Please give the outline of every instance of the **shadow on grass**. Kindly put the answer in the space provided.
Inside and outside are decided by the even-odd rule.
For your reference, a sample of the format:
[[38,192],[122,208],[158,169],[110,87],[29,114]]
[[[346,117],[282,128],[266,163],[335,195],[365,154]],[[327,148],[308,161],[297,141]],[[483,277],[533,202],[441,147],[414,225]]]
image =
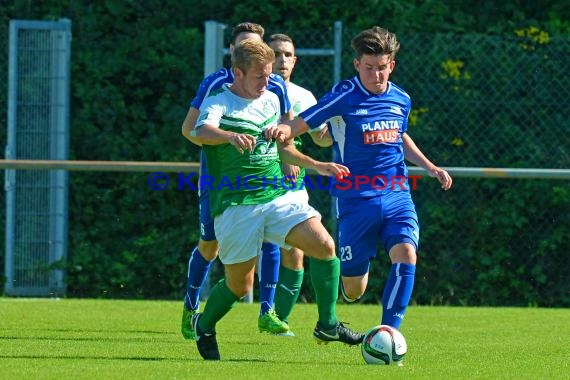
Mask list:
[[155,342],[171,342],[171,339],[158,340],[154,337],[150,338],[138,337],[117,337],[113,338],[105,337],[104,338],[98,337],[73,337],[50,336],[32,336],[28,337],[14,336],[0,336],[0,340],[22,340],[33,341],[37,340],[44,341],[85,341],[104,342],[108,341],[123,342],[141,342],[141,343],[150,341]]
[[[109,356],[59,356],[37,355],[0,355],[0,359],[13,359],[56,360],[107,360],[111,361],[113,360],[136,361],[161,362],[179,362],[186,363],[190,361],[207,362],[198,356],[191,358],[179,358],[157,357],[139,357],[135,356],[131,357]],[[239,359],[222,359],[223,362],[238,362],[253,363],[251,362],[267,363],[272,362],[269,360],[241,358]]]
[[62,329],[58,328],[28,328],[27,326],[26,331],[40,331],[44,332],[49,331],[55,332],[74,333],[107,333],[111,332],[118,333],[128,333],[151,334],[164,334],[168,335],[175,333],[171,331],[149,330],[136,330],[120,329],[118,330],[112,329],[89,330],[78,328],[77,329],[69,328]]

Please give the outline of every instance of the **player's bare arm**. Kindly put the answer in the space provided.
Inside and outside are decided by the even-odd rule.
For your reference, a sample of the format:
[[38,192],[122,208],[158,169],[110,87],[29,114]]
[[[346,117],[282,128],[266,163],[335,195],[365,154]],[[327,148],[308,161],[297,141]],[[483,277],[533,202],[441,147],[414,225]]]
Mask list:
[[199,116],[199,110],[191,106],[188,112],[182,125],[182,135],[191,142],[197,145],[202,146],[196,140],[192,133],[195,129],[196,122]]
[[300,170],[301,170],[299,166],[290,164],[285,162],[282,162],[281,167],[281,169],[284,175],[288,178],[297,179],[297,178],[300,174]]
[[448,172],[438,167],[434,164],[424,155],[411,138],[405,132],[402,136],[403,141],[404,153],[406,159],[416,165],[421,167],[427,171],[430,177],[434,177],[440,182],[441,186],[444,190],[449,190],[452,185],[452,179]]
[[232,145],[242,154],[246,151],[252,152],[254,146],[256,142],[255,137],[247,134],[242,134],[226,131],[216,127],[206,124],[204,124],[195,129],[193,135],[198,144],[203,145],[219,145],[228,143]]
[[293,140],[291,139],[283,143],[278,143],[280,158],[285,162],[302,167],[315,170],[318,174],[326,176],[334,176],[346,174],[350,172],[346,166],[331,162],[320,162],[300,152],[295,148]]

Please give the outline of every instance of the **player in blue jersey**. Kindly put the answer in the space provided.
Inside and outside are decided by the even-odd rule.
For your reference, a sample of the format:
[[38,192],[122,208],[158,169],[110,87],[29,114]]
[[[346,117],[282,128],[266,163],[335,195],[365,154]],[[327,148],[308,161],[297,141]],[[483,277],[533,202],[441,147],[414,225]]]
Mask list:
[[[181,329],[182,335],[187,339],[194,339],[194,333],[191,323],[191,316],[198,311],[200,300],[200,291],[204,284],[211,264],[218,254],[218,244],[214,230],[214,223],[210,213],[210,197],[208,189],[200,189],[199,194],[200,210],[200,239],[198,245],[194,249],[189,259],[187,277],[187,287],[184,302]],[[262,247],[262,253],[259,264],[260,310],[258,325],[259,330],[275,334],[287,333],[289,329],[288,325],[277,318],[273,308],[275,290],[278,278],[280,250],[276,244],[265,242]],[[182,134],[190,141],[196,143],[193,133],[199,113],[199,109],[204,99],[220,90],[222,85],[234,82],[234,74],[231,69],[223,68],[203,79],[182,126]],[[249,22],[237,24],[232,30],[232,42],[230,50],[241,41],[247,39],[263,40],[264,30],[261,25]],[[267,89],[277,95],[280,101],[280,110],[282,117],[288,119],[292,117],[291,108],[287,93],[287,88],[282,78],[277,75],[270,75]],[[205,157],[202,150],[200,176],[208,176]],[[281,165],[285,175],[291,175],[294,169],[289,165]]]
[[419,237],[419,225],[408,182],[408,172],[404,159],[425,169],[431,177],[436,177],[445,191],[453,185],[450,175],[427,159],[408,134],[408,118],[411,108],[411,99],[407,93],[388,79],[395,66],[395,58],[400,46],[395,34],[377,26],[363,31],[353,38],[352,46],[356,53],[354,64],[357,73],[355,77],[339,82],[312,107],[301,113],[297,119],[270,129],[266,133],[267,138],[275,138],[285,142],[281,152],[295,159],[290,162],[303,167],[312,160],[293,149],[290,139],[314,128],[328,119],[337,162],[346,166],[350,172],[345,176],[338,176],[333,179],[332,195],[337,197],[338,239],[338,254],[341,261],[342,295],[347,302],[357,301],[363,294],[368,282],[370,260],[375,259],[379,243],[388,254],[392,263],[390,272],[382,297],[382,323],[399,329],[411,297],[414,283]]

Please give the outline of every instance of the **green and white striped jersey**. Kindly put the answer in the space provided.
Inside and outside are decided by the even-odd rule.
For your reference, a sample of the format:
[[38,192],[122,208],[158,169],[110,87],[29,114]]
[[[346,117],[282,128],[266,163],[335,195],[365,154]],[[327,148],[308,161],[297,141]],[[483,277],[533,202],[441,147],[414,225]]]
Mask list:
[[200,185],[203,189],[206,185],[210,193],[210,201],[212,217],[222,213],[227,207],[243,204],[260,204],[269,202],[286,193],[287,188],[282,185],[282,174],[276,142],[267,142],[263,134],[264,129],[277,124],[280,117],[280,105],[278,97],[274,93],[267,91],[257,99],[247,99],[239,97],[230,90],[230,85],[225,84],[219,91],[206,98],[200,108],[200,114],[195,128],[199,128],[206,124],[228,131],[252,135],[257,139],[253,151],[241,154],[229,143],[218,145],[203,146],[206,156],[209,178],[200,178]]

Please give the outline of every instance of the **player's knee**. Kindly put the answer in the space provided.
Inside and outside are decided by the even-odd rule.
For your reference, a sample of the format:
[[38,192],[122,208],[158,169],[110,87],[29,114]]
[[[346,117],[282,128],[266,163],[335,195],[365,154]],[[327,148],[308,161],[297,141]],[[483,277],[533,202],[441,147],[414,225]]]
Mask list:
[[416,251],[415,246],[409,243],[401,243],[395,245],[390,249],[389,253],[392,263],[399,263],[416,264],[417,260],[417,255]]
[[247,283],[237,283],[233,282],[235,283],[227,283],[227,285],[231,292],[237,296],[238,298],[242,298],[253,291],[253,283],[245,282]]
[[358,301],[362,297],[364,293],[366,288],[366,284],[359,278],[349,278],[351,279],[343,278],[341,285],[341,292],[343,297],[346,302],[350,303]]
[[209,261],[213,260],[217,257],[218,251],[218,243],[216,240],[208,241],[200,240],[198,244],[198,248],[205,260]]
[[302,250],[295,248],[289,250],[285,250],[283,247],[281,250],[281,264],[282,266],[291,270],[299,270],[303,269],[304,265],[303,264],[304,254]]
[[342,294],[344,300],[349,303],[357,302],[363,295],[363,293],[356,290],[357,289],[344,288]]
[[335,256],[335,244],[333,239],[329,234],[329,236],[322,240],[321,249],[321,250],[323,254],[323,258],[326,259],[334,258]]

